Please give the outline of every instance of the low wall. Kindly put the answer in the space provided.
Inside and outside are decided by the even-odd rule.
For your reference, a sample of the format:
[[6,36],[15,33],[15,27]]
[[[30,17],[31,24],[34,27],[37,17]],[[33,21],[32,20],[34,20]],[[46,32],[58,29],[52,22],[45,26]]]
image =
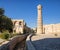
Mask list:
[[[25,34],[25,35],[19,35],[15,37],[9,42],[5,46],[7,48],[3,49],[3,45],[2,48],[0,50],[27,50],[27,48],[26,48],[27,46],[26,46],[26,39],[29,34]],[[7,47],[6,46],[7,46]]]

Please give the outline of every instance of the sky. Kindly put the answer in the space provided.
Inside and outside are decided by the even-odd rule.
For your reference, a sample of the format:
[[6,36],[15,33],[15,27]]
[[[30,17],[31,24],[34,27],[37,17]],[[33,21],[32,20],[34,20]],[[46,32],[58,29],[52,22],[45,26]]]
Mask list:
[[22,19],[26,22],[27,26],[33,28],[37,26],[37,7],[39,4],[42,5],[42,11],[43,23],[44,25],[49,24],[53,24],[60,23],[60,0],[0,0],[0,8],[4,8],[5,12],[5,15],[12,19]]

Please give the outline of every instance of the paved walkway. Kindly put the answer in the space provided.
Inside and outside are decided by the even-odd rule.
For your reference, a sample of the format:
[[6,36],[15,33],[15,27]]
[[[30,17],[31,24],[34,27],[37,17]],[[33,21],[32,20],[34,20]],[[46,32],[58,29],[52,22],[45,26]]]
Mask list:
[[32,35],[29,35],[26,41],[28,50],[35,50],[35,48],[31,42],[30,37]]

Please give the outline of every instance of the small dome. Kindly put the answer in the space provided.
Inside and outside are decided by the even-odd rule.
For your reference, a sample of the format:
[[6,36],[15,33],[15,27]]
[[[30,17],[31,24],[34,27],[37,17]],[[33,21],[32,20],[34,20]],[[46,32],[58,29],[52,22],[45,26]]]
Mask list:
[[39,7],[41,7],[40,3],[38,6]]

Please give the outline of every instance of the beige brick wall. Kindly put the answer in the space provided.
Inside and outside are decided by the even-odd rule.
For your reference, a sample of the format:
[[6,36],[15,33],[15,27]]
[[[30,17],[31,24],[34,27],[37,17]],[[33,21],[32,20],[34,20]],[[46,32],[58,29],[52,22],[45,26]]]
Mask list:
[[60,33],[60,24],[50,24],[48,25],[44,25],[43,28],[43,32],[47,34],[48,33]]

